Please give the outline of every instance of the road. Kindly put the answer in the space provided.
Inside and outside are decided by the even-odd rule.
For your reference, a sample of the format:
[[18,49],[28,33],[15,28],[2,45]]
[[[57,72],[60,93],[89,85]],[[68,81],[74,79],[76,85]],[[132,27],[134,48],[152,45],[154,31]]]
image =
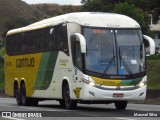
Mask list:
[[[151,119],[155,120],[159,120],[160,118],[160,105],[154,105],[136,104],[128,104],[127,109],[124,111],[117,111],[115,108],[114,104],[106,105],[101,104],[103,105],[96,104],[88,105],[78,104],[78,108],[75,110],[67,110],[63,108],[62,109],[57,101],[47,101],[39,102],[39,106],[17,106],[16,101],[14,98],[0,98],[0,120],[52,120],[54,116],[54,120],[64,120],[62,119],[69,120],[81,120],[85,119],[90,120],[107,120],[105,119],[112,120],[143,120],[146,115],[145,120],[151,120]],[[12,116],[13,117],[7,118],[2,117],[2,112],[7,112],[5,111],[11,112]],[[33,115],[35,115],[40,118],[33,118],[32,114]],[[143,117],[136,117],[136,115],[140,115],[143,116]],[[5,114],[7,113],[3,113],[3,115]],[[158,115],[158,117],[154,116]],[[18,117],[15,116],[18,115]],[[30,118],[27,117],[30,116]],[[42,117],[42,118],[39,117],[43,116]]]

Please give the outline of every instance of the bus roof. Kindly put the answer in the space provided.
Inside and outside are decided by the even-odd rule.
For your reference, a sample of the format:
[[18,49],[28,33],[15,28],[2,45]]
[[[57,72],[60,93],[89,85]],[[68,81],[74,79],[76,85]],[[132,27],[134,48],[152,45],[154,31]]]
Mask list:
[[58,16],[46,19],[43,20],[21,28],[15,29],[8,31],[7,35],[19,33],[33,30],[42,28],[49,27],[64,23],[71,22],[77,23],[84,26],[100,27],[117,28],[140,28],[140,26],[136,21],[129,17],[124,15],[111,13],[92,12],[78,12],[76,13],[70,13],[63,15]]

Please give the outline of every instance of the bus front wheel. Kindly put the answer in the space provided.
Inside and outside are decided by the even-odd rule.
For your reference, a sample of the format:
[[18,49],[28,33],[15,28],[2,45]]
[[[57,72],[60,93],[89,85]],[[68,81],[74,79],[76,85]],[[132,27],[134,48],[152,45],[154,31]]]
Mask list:
[[62,94],[64,102],[66,109],[72,110],[70,109],[76,109],[77,105],[77,101],[75,100],[71,100],[70,97],[70,91],[68,83],[63,85]]
[[61,106],[61,107],[65,108],[65,103],[63,99],[61,100],[59,100],[59,102]]
[[115,104],[116,109],[119,110],[125,110],[125,109],[127,106],[128,101],[116,101]]

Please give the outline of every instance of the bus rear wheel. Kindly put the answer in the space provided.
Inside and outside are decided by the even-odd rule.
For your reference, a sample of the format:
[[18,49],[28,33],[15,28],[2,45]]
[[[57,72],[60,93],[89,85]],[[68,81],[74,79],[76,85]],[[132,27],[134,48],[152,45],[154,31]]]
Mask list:
[[14,95],[16,99],[17,105],[22,105],[22,101],[20,93],[20,89],[18,88],[18,84],[15,84],[14,89]]
[[70,92],[68,83],[63,85],[62,94],[64,102],[66,109],[72,110],[70,109],[76,109],[77,107],[77,101],[75,100],[70,99]]
[[28,101],[28,100],[26,96],[26,89],[25,84],[22,84],[20,88],[20,92],[22,101],[22,105],[27,106],[29,102]]
[[26,89],[25,84],[22,84],[21,87],[20,92],[21,102],[22,100],[22,105],[27,106],[37,106],[38,104],[38,100],[37,100],[33,98],[28,98],[26,95]]
[[127,106],[128,101],[116,101],[115,104],[115,106],[117,110],[125,110]]

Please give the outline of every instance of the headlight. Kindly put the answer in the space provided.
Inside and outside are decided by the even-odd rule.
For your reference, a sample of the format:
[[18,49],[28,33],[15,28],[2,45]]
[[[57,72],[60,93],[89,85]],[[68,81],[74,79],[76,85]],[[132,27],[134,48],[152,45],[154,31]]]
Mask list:
[[97,84],[95,82],[91,81],[89,83],[90,86],[95,86]]
[[140,88],[145,86],[147,82],[146,80],[142,80],[139,84],[135,85]]

